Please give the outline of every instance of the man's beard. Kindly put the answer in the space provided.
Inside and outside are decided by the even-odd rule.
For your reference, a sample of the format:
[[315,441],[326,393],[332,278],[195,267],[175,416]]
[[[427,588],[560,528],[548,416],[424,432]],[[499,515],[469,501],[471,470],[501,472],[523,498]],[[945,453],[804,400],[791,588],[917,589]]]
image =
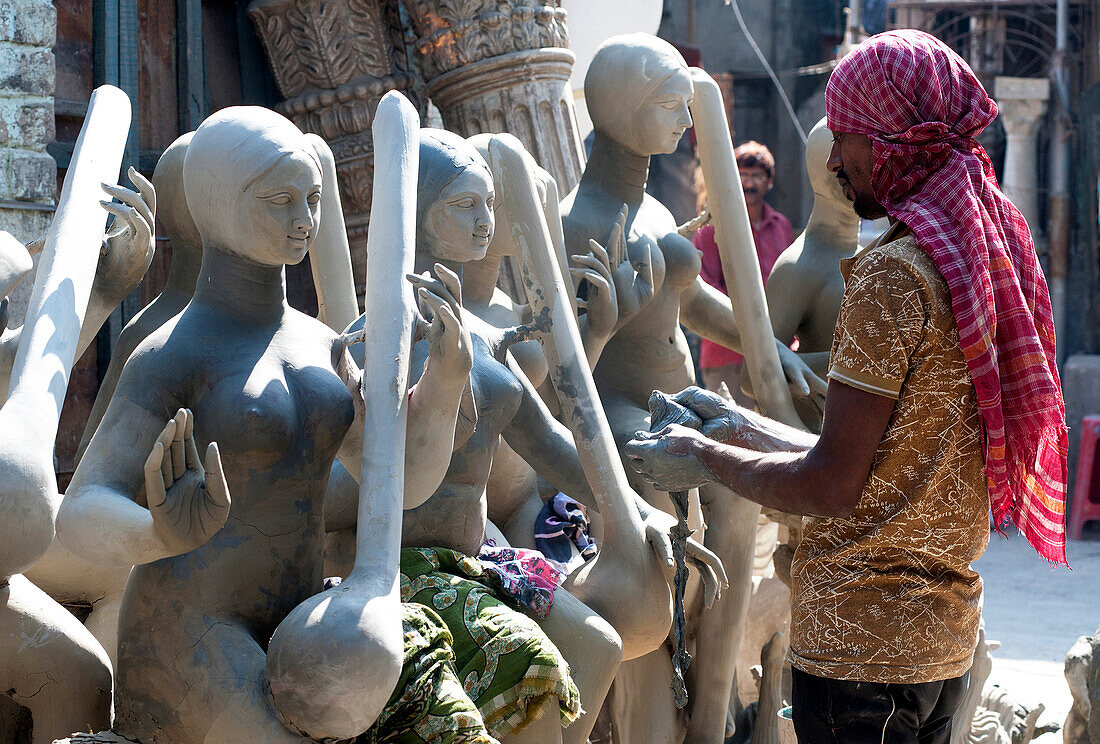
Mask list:
[[861,218],[867,220],[872,220],[886,216],[886,212],[884,208],[872,199],[867,198],[857,194],[853,203],[853,208],[856,214]]

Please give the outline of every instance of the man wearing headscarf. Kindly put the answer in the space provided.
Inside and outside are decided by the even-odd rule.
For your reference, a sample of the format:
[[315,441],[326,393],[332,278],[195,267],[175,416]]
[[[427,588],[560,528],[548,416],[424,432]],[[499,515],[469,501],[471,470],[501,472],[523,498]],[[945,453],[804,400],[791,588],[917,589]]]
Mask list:
[[835,136],[828,164],[861,217],[889,216],[893,226],[864,252],[845,263],[846,289],[830,361],[830,382],[822,435],[814,438],[690,388],[676,397],[702,419],[700,431],[675,426],[640,436],[626,448],[640,474],[670,491],[713,479],[764,505],[809,517],[793,563],[791,654],[795,729],[801,742],[948,742],[953,714],[965,693],[980,621],[982,581],[970,566],[987,547],[989,510],[998,528],[1010,520],[1044,559],[1064,564],[1064,506],[1067,440],[1049,296],[1027,224],[998,188],[988,156],[974,138],[996,117],[997,108],[966,63],[943,43],[923,32],[905,30],[876,35],[842,59],[825,90],[828,126]]

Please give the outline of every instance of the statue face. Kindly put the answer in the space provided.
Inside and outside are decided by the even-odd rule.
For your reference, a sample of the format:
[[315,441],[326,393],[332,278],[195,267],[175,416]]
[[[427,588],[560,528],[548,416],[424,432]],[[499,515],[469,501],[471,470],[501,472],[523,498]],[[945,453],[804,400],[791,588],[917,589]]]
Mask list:
[[692,126],[692,119],[688,108],[693,99],[693,87],[688,69],[680,68],[665,80],[642,101],[626,128],[628,141],[623,144],[637,154],[645,156],[674,152],[685,131]]
[[314,160],[303,152],[292,152],[284,157],[247,187],[239,202],[240,225],[251,225],[251,232],[236,245],[249,258],[259,263],[269,265],[296,264],[302,261],[315,236],[320,216],[321,174]]
[[494,208],[495,198],[493,182],[488,171],[480,167],[467,167],[444,188],[425,216],[424,232],[431,243],[430,250],[435,257],[456,262],[469,262],[484,258],[494,231]]

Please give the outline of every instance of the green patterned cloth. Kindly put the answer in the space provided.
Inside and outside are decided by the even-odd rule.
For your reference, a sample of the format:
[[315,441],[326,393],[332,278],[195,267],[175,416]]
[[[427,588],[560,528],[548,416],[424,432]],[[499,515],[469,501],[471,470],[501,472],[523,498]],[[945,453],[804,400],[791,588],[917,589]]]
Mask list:
[[499,744],[488,733],[478,709],[463,689],[453,668],[454,655],[451,649],[451,635],[440,617],[430,609],[422,605],[402,603],[401,607],[404,638],[404,655],[402,672],[394,691],[378,719],[368,731],[357,739],[357,744]]
[[579,693],[570,675],[568,665],[560,652],[535,621],[522,612],[520,605],[502,592],[494,591],[491,578],[478,560],[449,549],[406,548],[401,551],[401,601],[421,604],[437,612],[450,632],[458,677],[466,693],[477,706],[489,732],[497,738],[514,733],[536,719],[556,700],[562,726],[570,725],[582,712]]

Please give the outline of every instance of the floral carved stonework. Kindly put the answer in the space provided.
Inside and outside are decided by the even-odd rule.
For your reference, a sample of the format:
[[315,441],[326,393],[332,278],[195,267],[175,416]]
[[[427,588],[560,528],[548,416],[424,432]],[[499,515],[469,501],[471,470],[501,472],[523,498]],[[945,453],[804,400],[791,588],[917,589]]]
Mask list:
[[514,52],[550,47],[566,47],[568,43],[564,10],[554,4],[525,0],[409,0],[407,9],[419,37],[414,45],[426,79],[430,80],[458,67]]
[[536,0],[407,0],[406,8],[417,37],[413,47],[427,85],[425,92],[438,107],[446,127],[465,136],[486,132],[515,134],[566,193],[578,181],[581,171],[582,151],[568,81],[574,57],[567,47],[566,12],[555,3]]
[[370,130],[380,98],[389,90],[400,90],[415,101],[414,80],[407,60],[397,0],[252,0],[247,10],[265,49],[280,93],[287,99],[277,108],[304,131],[316,133],[328,142],[336,159],[342,204],[349,235],[356,277],[362,277],[365,258],[365,235],[370,213],[374,154]]

